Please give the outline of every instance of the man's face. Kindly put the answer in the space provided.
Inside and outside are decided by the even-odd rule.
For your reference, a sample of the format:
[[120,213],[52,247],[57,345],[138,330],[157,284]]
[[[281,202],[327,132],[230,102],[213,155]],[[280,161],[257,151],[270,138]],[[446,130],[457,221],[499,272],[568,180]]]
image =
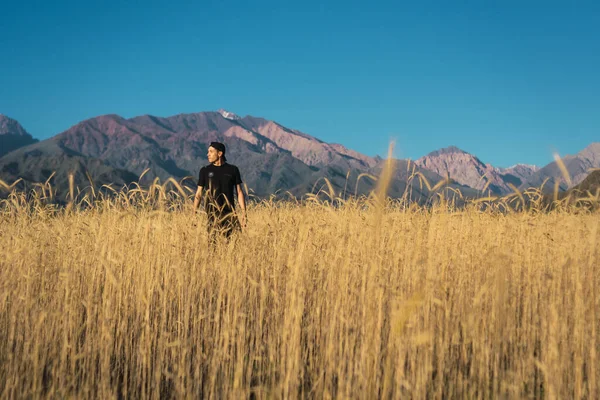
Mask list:
[[218,159],[222,154],[222,152],[218,151],[214,148],[211,146],[208,147],[207,157],[209,162],[212,163],[216,162]]

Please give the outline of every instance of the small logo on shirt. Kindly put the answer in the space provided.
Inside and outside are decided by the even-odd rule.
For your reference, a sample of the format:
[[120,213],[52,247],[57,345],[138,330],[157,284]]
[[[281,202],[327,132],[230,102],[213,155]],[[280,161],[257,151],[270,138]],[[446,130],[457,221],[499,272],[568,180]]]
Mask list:
[[212,178],[214,176],[214,172],[209,172],[208,175],[209,178]]

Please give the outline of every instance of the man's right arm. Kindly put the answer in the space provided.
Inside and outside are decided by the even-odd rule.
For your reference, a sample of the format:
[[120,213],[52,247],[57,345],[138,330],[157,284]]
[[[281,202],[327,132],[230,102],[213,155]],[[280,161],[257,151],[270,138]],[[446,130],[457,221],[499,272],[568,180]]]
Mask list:
[[203,187],[205,186],[206,182],[206,177],[205,173],[206,169],[204,167],[200,169],[198,183],[197,191],[194,199],[193,214],[195,215],[198,208],[200,204],[202,197]]
[[193,213],[195,216],[196,211],[198,208],[200,204],[202,196],[203,188],[202,186],[198,186],[197,192],[196,192],[194,200]]

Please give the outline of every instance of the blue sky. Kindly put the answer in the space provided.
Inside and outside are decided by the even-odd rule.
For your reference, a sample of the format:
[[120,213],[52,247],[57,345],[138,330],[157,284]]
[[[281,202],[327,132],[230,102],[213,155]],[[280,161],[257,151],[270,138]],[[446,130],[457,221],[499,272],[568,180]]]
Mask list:
[[414,159],[441,147],[456,145],[499,167],[521,162],[542,165],[552,161],[552,151],[572,155],[600,137],[600,5],[596,2],[466,1],[440,2],[270,1],[118,2],[54,1],[7,1],[0,7],[0,44],[3,54],[0,64],[0,112],[18,120],[32,135],[43,140],[87,118],[110,113],[128,117],[145,114],[164,116],[225,108],[240,115],[263,116],[330,142],[337,142],[369,155],[385,154],[389,139],[396,139],[396,156]]

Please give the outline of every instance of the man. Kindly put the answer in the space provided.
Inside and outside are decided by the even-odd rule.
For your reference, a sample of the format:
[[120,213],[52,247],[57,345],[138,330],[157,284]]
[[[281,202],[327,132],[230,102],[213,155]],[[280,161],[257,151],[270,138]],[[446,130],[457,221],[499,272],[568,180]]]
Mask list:
[[[246,207],[240,172],[238,167],[227,163],[225,155],[226,151],[225,144],[218,142],[212,142],[208,149],[207,157],[210,164],[200,169],[198,187],[195,197],[193,210],[194,216],[200,204],[204,188],[206,190],[205,208],[207,213],[209,237],[210,241],[214,244],[218,231],[228,239],[233,232],[240,230],[240,219],[242,226],[246,227]],[[238,218],[235,212],[234,195],[237,191],[237,203],[241,211]]]

